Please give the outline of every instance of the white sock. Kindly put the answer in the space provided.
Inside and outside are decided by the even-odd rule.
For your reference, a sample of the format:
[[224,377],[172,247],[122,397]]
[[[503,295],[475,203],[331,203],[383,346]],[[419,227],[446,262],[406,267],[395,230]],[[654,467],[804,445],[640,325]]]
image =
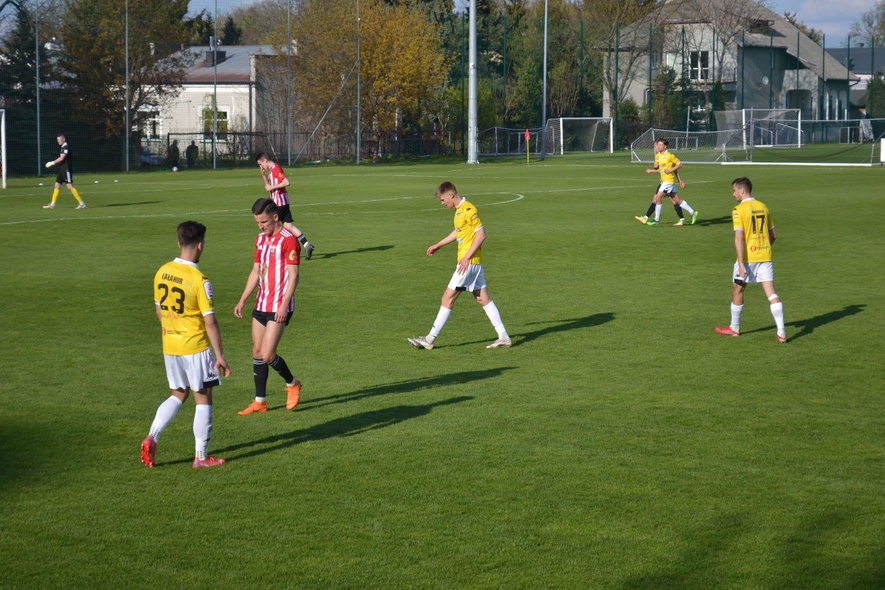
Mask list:
[[504,325],[499,311],[494,302],[490,301],[483,309],[494,327],[500,338],[504,338],[508,337],[506,329]]
[[770,304],[770,309],[776,323],[777,329],[777,333],[782,336],[785,335],[785,328],[783,308],[783,304],[784,303],[780,302]]
[[740,332],[740,323],[742,311],[744,306],[742,305],[735,305],[733,302],[731,305],[731,329],[736,332]]
[[655,207],[655,218],[654,216],[655,221],[659,221],[660,219],[661,214],[663,205],[658,203]]
[[150,429],[150,434],[155,440],[159,439],[160,435],[175,417],[183,404],[183,402],[174,396],[169,396],[158,408],[153,422]]
[[447,322],[453,310],[441,306],[430,332],[426,338],[431,342],[437,338]]
[[687,202],[683,200],[683,201],[680,205],[681,208],[690,215],[693,215],[695,211],[694,210]]
[[196,406],[194,418],[193,429],[196,446],[196,457],[201,460],[205,460],[207,456],[208,448],[211,436],[212,426],[212,405],[200,404]]

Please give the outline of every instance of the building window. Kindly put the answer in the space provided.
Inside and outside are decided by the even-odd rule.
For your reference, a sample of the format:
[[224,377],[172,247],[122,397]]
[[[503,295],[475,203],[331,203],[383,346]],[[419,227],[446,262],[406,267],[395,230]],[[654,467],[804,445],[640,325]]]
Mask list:
[[690,80],[709,80],[709,52],[705,51],[692,51],[690,54]]
[[159,111],[150,111],[144,114],[141,132],[143,137],[149,140],[154,140],[159,139],[162,133],[162,119],[160,118]]
[[[217,132],[219,140],[226,140],[226,134],[228,131],[228,114],[227,110],[217,109]],[[213,120],[214,110],[208,107],[203,109],[203,127],[204,137],[211,138],[213,134]]]

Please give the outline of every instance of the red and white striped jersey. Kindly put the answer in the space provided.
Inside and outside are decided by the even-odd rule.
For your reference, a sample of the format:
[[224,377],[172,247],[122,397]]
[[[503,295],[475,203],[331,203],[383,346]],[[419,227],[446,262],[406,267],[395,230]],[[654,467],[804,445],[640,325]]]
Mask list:
[[[281,183],[287,178],[281,166],[274,162],[270,162],[268,184],[272,186]],[[286,186],[282,188],[273,190],[270,195],[276,205],[279,206],[288,205],[290,202]]]
[[263,233],[257,236],[254,262],[258,263],[259,281],[258,293],[255,302],[255,309],[261,312],[268,312],[273,313],[285,306],[289,312],[294,311],[294,296],[287,301],[283,301],[285,293],[289,283],[289,276],[287,270],[287,265],[296,265],[300,263],[300,245],[293,235],[284,228],[271,237]]

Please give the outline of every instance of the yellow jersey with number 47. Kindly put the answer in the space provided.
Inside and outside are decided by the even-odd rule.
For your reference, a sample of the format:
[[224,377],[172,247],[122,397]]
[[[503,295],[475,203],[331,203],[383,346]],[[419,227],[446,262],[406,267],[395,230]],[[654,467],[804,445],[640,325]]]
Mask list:
[[743,229],[744,241],[744,262],[751,263],[772,261],[772,247],[769,230],[774,228],[774,222],[766,205],[753,198],[742,201],[733,208],[733,226],[735,231]]
[[664,173],[663,169],[671,169],[681,162],[675,155],[667,151],[660,153],[656,153],[654,163],[656,169],[660,171],[660,182],[675,183],[676,181],[676,173]]
[[212,283],[202,273],[198,266],[191,262],[178,258],[162,266],[155,275],[154,286],[154,294],[155,302],[159,307],[161,317],[163,353],[167,355],[183,356],[202,352],[211,346],[206,330],[204,316],[214,312]]

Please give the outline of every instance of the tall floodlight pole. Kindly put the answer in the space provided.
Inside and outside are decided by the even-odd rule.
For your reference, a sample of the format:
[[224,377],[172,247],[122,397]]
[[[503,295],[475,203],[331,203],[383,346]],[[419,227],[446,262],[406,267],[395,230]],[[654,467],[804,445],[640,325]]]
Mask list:
[[357,87],[356,110],[356,165],[360,165],[361,153],[361,27],[360,4],[359,0],[357,0]]
[[468,92],[468,164],[478,164],[478,153],[477,128],[478,124],[477,107],[477,59],[476,36],[476,0],[470,0],[469,9],[469,37]]
[[40,138],[41,138],[41,122],[40,89],[40,49],[39,26],[39,18],[40,8],[38,4],[34,13],[35,17],[35,81],[36,121],[36,141],[37,175],[41,177],[43,168]]
[[286,125],[285,126],[286,133],[287,159],[287,165],[291,165],[292,161],[291,157],[292,147],[291,142],[292,122],[291,118],[292,108],[292,96],[291,56],[293,49],[293,45],[291,35],[291,0],[287,0],[287,47],[286,51],[287,93]]
[[125,7],[125,82],[125,118],[124,139],[125,143],[124,154],[125,159],[124,168],[125,173],[130,171],[130,156],[129,152],[130,146],[131,121],[130,104],[130,73],[129,68],[130,64],[129,53],[129,1],[126,0]]
[[547,66],[548,18],[548,0],[544,1],[544,20],[543,43],[543,68],[542,75],[543,79],[542,90],[542,109],[541,132],[541,159],[544,160],[546,156],[546,127],[547,105]]
[[218,119],[217,90],[217,51],[218,39],[217,35],[218,31],[217,23],[218,17],[217,4],[217,0],[214,1],[214,35],[212,41],[213,63],[213,128],[212,151],[212,164],[213,170],[217,168],[217,123]]

